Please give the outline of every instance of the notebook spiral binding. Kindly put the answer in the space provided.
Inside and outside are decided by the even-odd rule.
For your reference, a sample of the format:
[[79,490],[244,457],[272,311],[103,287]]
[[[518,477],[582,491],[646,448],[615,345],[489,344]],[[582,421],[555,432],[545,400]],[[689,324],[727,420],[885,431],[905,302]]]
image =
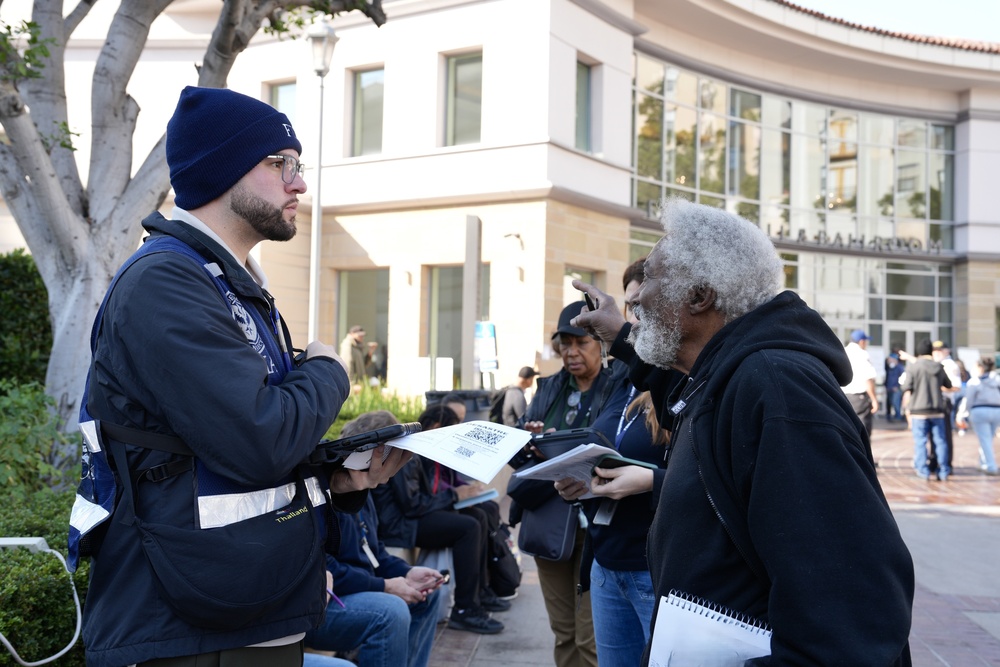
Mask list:
[[771,635],[771,628],[766,622],[741,612],[736,611],[718,603],[675,589],[670,591],[668,598],[673,598],[678,601],[677,606],[717,621],[724,622],[734,622],[759,635]]

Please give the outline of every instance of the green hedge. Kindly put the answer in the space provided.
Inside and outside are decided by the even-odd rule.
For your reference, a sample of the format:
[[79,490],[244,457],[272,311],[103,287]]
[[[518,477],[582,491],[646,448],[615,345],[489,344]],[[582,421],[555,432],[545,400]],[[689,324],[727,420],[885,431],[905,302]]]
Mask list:
[[[59,560],[50,553],[32,553],[24,549],[2,549],[0,553],[0,630],[25,662],[40,661],[61,651],[73,637],[76,621],[76,611],[70,587],[70,577]],[[0,516],[0,537],[43,537],[50,548],[59,551],[65,558],[69,514],[76,495],[72,492],[41,491],[31,495],[27,502],[4,501],[5,510]],[[85,667],[83,641],[78,641],[68,653],[52,664],[62,667]],[[83,604],[89,581],[89,563],[83,562],[72,578]],[[0,647],[0,666],[18,665],[4,647]]]
[[362,414],[380,410],[385,410],[394,414],[401,423],[415,422],[424,408],[424,397],[400,397],[395,394],[386,394],[382,387],[371,387],[363,384],[360,391],[351,395],[342,407],[337,419],[326,434],[327,438],[337,438],[344,424]]
[[[52,472],[44,466],[40,452],[53,442],[58,432],[51,420],[50,403],[39,385],[32,384],[21,386],[0,382],[0,442],[4,443],[5,461],[0,467],[0,497],[6,510],[0,515],[0,537],[43,537],[50,547],[65,555],[69,516],[75,497],[75,491],[57,493],[44,488],[43,476]],[[57,558],[47,553],[33,554],[24,549],[1,549],[0,554],[0,629],[25,662],[39,661],[61,651],[72,637],[76,620],[68,575]],[[386,396],[379,388],[366,388],[349,398],[327,437],[335,437],[346,422],[365,412],[384,409],[392,412],[403,422],[415,421],[423,408],[423,400]],[[83,642],[79,640],[68,653],[54,663],[59,667],[85,667]],[[83,561],[73,579],[82,604],[89,584],[89,561]],[[17,664],[4,647],[0,647],[0,667]]]
[[36,382],[44,384],[46,371],[52,345],[52,333],[48,310],[46,288],[31,256],[19,249],[7,254],[0,254],[0,313],[4,313],[0,320],[0,377],[19,383]]
[[22,501],[36,491],[60,486],[64,480],[73,479],[78,475],[78,469],[62,472],[50,464],[57,444],[66,442],[67,436],[59,430],[54,400],[45,394],[42,386],[34,382],[21,385],[16,385],[6,380],[0,380],[0,441],[3,447],[3,460],[0,464],[0,497],[9,497],[16,502]]

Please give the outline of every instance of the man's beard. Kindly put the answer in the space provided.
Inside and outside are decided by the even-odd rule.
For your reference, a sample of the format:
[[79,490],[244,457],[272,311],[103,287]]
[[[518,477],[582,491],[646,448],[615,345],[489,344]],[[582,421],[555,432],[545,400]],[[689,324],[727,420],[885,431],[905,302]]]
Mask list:
[[627,340],[634,348],[639,357],[645,362],[664,369],[670,369],[676,362],[681,339],[680,309],[682,304],[669,302],[663,297],[657,299],[655,313],[647,311],[640,306],[634,306],[634,312],[640,321],[633,325]]
[[251,193],[244,187],[235,187],[230,198],[230,207],[231,211],[242,218],[266,240],[279,241],[287,241],[294,237],[296,232],[295,217],[286,222],[283,216],[284,207],[275,207],[262,198]]

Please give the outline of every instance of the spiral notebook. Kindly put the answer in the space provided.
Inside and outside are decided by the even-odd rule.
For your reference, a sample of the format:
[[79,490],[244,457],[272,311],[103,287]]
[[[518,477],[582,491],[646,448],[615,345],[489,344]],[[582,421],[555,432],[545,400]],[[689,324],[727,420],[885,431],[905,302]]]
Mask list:
[[649,667],[741,667],[746,659],[770,655],[771,631],[765,623],[712,602],[678,591],[671,591],[667,597],[661,597],[651,643]]

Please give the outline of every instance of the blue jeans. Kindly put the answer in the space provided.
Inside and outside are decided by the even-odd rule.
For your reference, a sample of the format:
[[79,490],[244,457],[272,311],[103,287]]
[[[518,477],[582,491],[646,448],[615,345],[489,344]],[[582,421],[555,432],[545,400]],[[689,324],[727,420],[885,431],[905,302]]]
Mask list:
[[656,600],[649,570],[625,571],[606,569],[594,560],[591,569],[591,603],[598,658],[601,667],[634,667],[640,663],[645,646],[650,636],[650,626]]
[[887,420],[891,420],[894,418],[900,420],[905,420],[905,417],[902,412],[901,400],[902,398],[902,392],[898,389],[887,390],[886,413]]
[[368,667],[424,667],[428,664],[438,616],[439,594],[435,591],[426,601],[410,606],[398,596],[382,592],[363,592],[343,596],[343,609],[333,600],[328,605],[324,620],[319,627],[308,632],[305,641],[306,646],[320,650],[347,651],[361,646],[358,662]]
[[945,421],[944,417],[930,418],[922,418],[911,416],[912,432],[914,443],[914,467],[920,475],[925,476],[929,475],[926,446],[928,437],[930,435],[934,446],[939,466],[938,473],[939,477],[947,477],[951,471],[949,464],[948,447],[945,434]]
[[356,667],[354,663],[343,659],[319,654],[305,653],[303,657],[303,667]]
[[971,408],[969,419],[980,443],[980,463],[987,470],[994,472],[998,470],[993,450],[993,441],[995,432],[1000,426],[1000,407],[981,406]]

